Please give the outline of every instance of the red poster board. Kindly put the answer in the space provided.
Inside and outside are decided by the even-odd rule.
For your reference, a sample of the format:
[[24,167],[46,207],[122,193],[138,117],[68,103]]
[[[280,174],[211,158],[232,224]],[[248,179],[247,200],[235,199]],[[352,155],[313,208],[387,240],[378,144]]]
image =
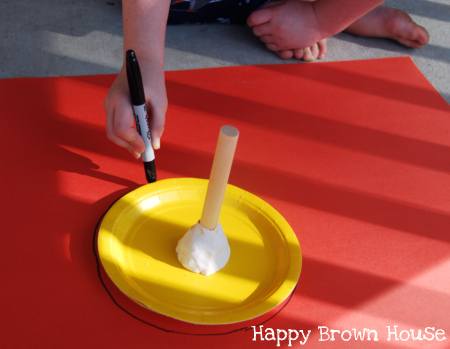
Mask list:
[[[305,345],[314,348],[344,347],[348,348],[447,347],[450,340],[450,175],[450,107],[408,58],[312,64],[283,64],[166,72],[169,106],[161,150],[156,151],[158,178],[208,178],[219,128],[228,123],[240,129],[240,139],[229,182],[262,198],[280,212],[293,228],[302,247],[303,267],[299,282],[291,298],[270,313],[246,323],[222,326],[189,325],[142,309],[115,290],[99,267],[93,245],[96,224],[111,204],[122,195],[146,183],[141,162],[106,140],[102,104],[114,75],[0,80],[2,127],[2,240],[0,255],[2,274],[2,309],[0,341],[7,348],[53,347],[166,348],[203,348],[211,345],[215,348],[276,348],[268,329],[281,337],[290,330],[311,332]],[[405,331],[398,340],[387,331],[422,330],[428,328],[432,340],[414,341]],[[377,331],[379,341],[362,341],[348,335],[365,328]],[[339,330],[333,342],[323,333],[326,329]],[[291,346],[300,346],[301,333]],[[288,347],[288,339],[279,342],[281,347]]]

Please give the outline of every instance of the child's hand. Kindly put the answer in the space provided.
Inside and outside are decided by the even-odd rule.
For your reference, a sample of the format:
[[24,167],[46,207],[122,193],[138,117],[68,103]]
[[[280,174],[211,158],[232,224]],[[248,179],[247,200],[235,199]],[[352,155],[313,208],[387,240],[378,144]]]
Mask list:
[[[135,127],[135,120],[133,114],[125,69],[122,69],[118,76],[111,87],[104,101],[104,108],[106,115],[106,125],[107,135],[110,140],[118,145],[128,149],[135,158],[139,158],[145,149],[144,142]],[[164,129],[165,119],[165,115],[167,108],[167,98],[164,81],[164,73],[159,71],[151,76],[151,68],[147,67],[142,67],[140,71],[148,73],[143,78],[144,88],[146,99],[146,103],[149,119],[150,129],[152,137],[152,144],[154,149],[159,149],[160,145],[160,139]],[[152,78],[145,78],[149,76]]]

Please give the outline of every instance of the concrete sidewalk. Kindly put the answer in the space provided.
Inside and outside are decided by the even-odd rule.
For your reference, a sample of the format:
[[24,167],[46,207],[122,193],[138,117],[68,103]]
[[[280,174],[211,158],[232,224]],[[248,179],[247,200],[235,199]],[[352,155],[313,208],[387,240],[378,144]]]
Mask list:
[[[31,0],[0,0],[0,78],[64,76],[118,73],[122,62],[122,33],[121,4],[120,0],[80,0],[76,1],[48,0],[39,1]],[[430,43],[422,49],[412,49],[404,47],[392,40],[358,37],[347,34],[340,34],[328,40],[328,54],[324,62],[403,56],[410,56],[421,71],[450,104],[450,4],[448,0],[387,0],[385,5],[401,9],[409,13],[417,23],[423,26],[429,31],[431,38]],[[265,48],[246,26],[222,24],[209,24],[205,25],[177,25],[168,27],[166,39],[166,70],[177,70],[235,65],[295,63],[300,62],[296,60],[283,61]]]

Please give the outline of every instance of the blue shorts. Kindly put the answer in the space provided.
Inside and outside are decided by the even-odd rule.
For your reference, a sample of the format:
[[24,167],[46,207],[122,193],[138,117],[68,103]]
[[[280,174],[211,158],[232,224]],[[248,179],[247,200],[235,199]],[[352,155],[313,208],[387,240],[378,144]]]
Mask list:
[[171,0],[168,22],[168,24],[195,23],[225,22],[236,23],[246,23],[247,17],[254,11],[261,7],[262,5],[272,0]]

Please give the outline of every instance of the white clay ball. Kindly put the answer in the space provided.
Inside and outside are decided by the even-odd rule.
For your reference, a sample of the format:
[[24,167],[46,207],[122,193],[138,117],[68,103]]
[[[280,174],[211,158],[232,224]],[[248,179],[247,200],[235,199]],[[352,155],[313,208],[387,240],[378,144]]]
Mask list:
[[185,268],[193,272],[205,275],[210,275],[222,269],[228,262],[230,255],[230,249],[227,238],[224,233],[222,227],[219,223],[215,230],[210,230],[197,223],[189,229],[185,235],[179,240],[176,249],[179,261]]

